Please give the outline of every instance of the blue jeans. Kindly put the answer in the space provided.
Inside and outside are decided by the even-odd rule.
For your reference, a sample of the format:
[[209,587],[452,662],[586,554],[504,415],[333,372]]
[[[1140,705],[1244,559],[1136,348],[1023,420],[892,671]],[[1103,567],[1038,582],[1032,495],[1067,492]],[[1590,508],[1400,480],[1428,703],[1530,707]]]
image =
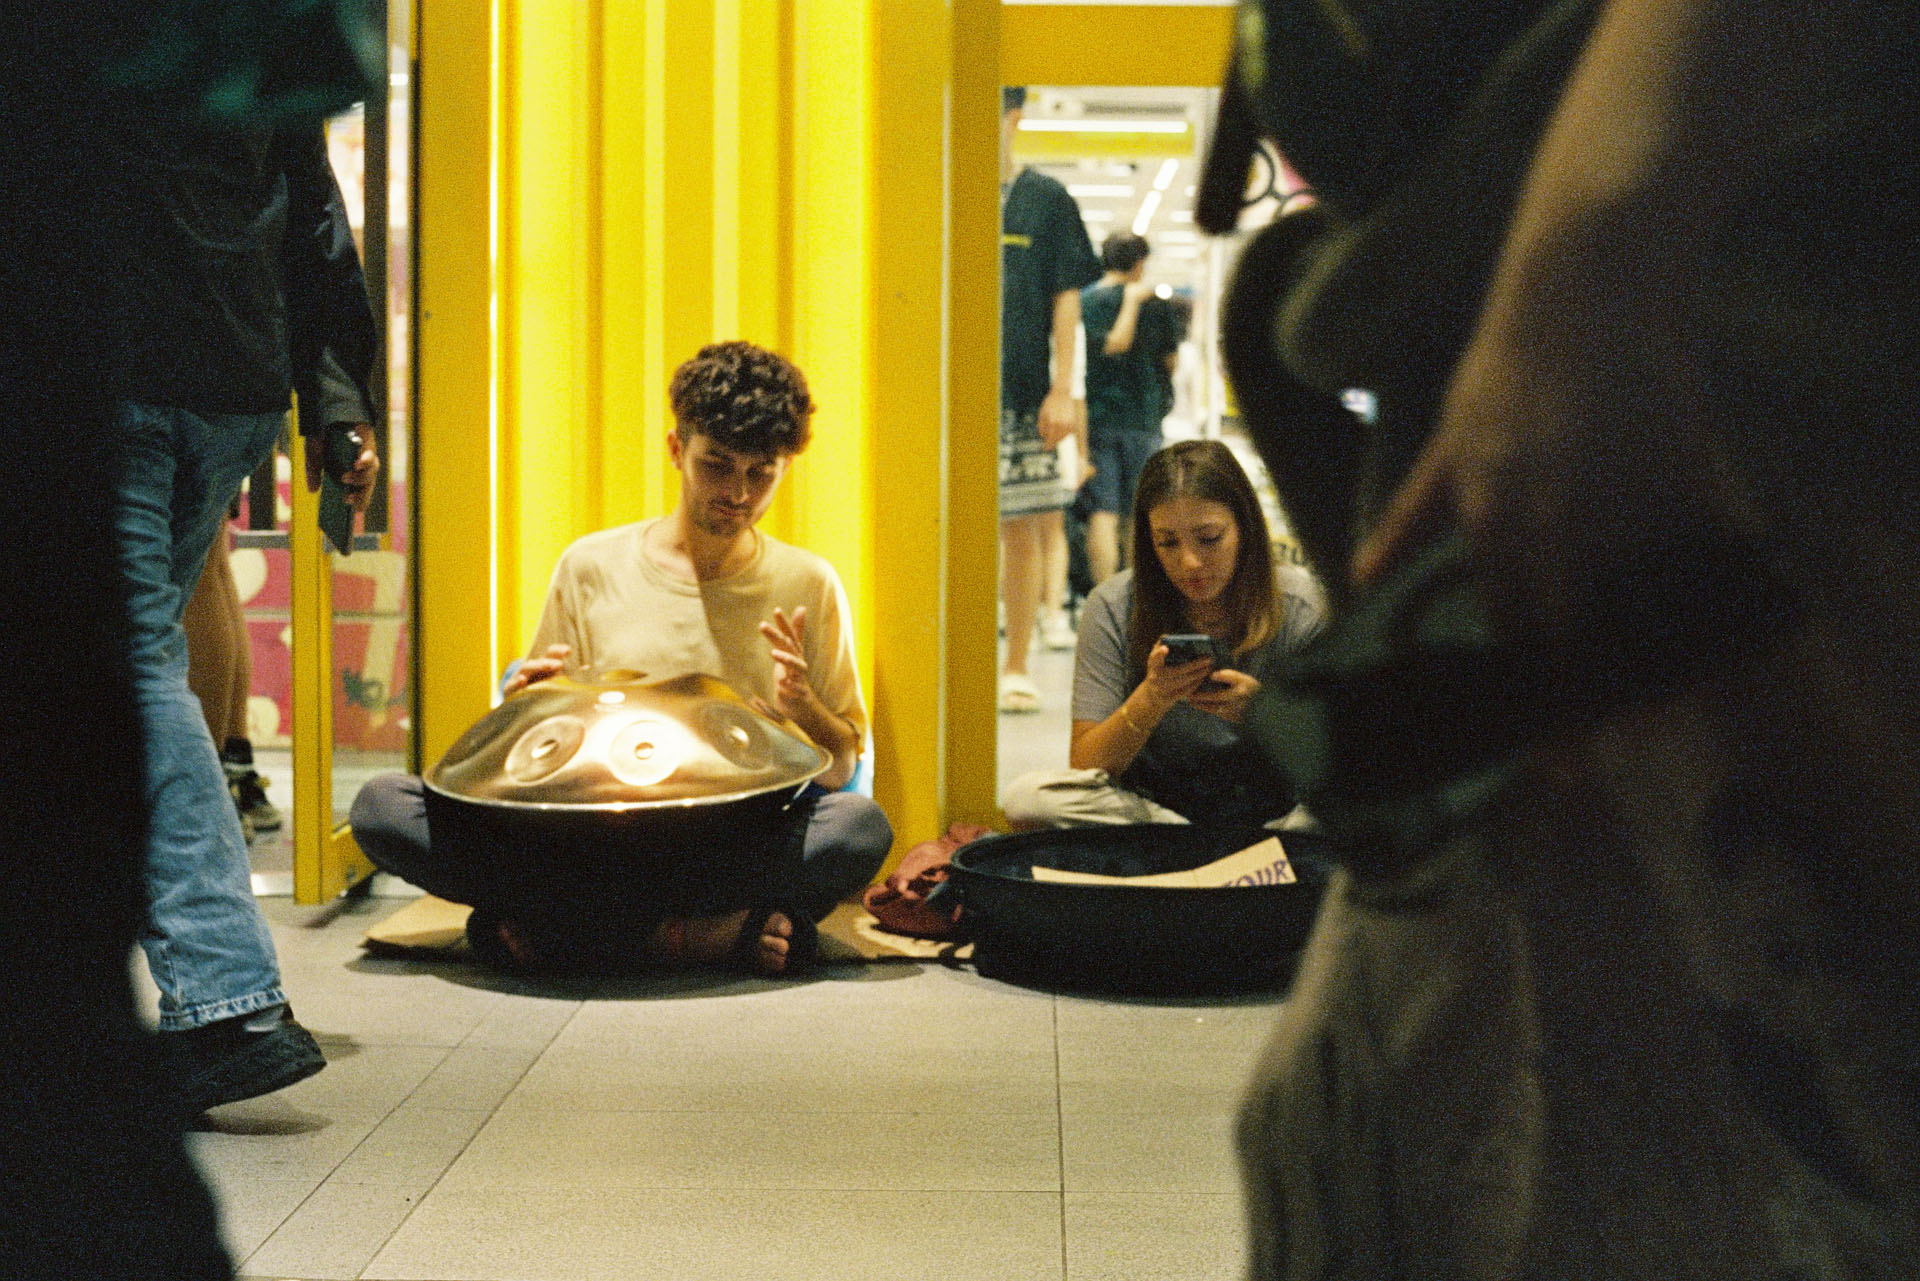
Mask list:
[[160,993],[160,1029],[181,1030],[263,1009],[285,1001],[271,935],[252,893],[246,841],[200,704],[189,688],[183,613],[218,528],[242,480],[272,451],[286,414],[207,415],[130,403],[116,406],[114,429],[118,452],[113,523],[118,561],[128,595],[134,687],[145,743],[150,829],[145,867],[149,901],[148,925],[141,942]]

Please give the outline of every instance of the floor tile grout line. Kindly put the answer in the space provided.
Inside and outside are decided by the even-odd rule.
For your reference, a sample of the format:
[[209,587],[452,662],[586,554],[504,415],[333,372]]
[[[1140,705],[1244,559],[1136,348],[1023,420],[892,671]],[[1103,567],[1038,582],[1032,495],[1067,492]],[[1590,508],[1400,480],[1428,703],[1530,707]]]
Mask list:
[[[531,1060],[500,1094],[479,1124],[426,1187],[422,1189],[412,1205],[375,1248],[366,1266],[360,1269],[359,1277],[364,1279],[373,1262],[405,1227],[468,1149],[474,1140],[498,1114],[506,1102],[565,1029],[578,1017],[585,1004],[583,1000],[575,1002],[573,1011],[537,1049]],[[448,1059],[455,1052],[467,1046],[476,1033],[482,1019],[448,1053]],[[420,1087],[416,1086],[405,1101],[410,1101]]]
[[1069,1260],[1068,1217],[1066,1189],[1066,1172],[1064,1106],[1064,1093],[1060,1039],[1060,999],[1056,994],[1050,1000],[1053,1028],[1054,1069],[1056,1116],[1056,1145],[1059,1186],[1060,1263],[1062,1281],[1068,1281]]
[[[289,1210],[244,1258],[235,1260],[236,1270],[245,1266],[256,1255],[265,1249],[274,1236],[288,1224],[322,1189],[327,1187],[337,1173],[412,1096],[418,1088],[418,1084],[405,1096],[376,1118],[365,1134],[322,1175],[296,1205]],[[456,1047],[425,1047],[444,1049],[441,1059],[422,1077],[422,1082],[447,1061]]]
[[[483,1017],[454,1045],[443,1047],[422,1047],[444,1049],[441,1057],[404,1096],[376,1120],[365,1136],[342,1156],[312,1188],[243,1260],[237,1260],[236,1265],[242,1267],[255,1255],[323,1189],[329,1185],[340,1170],[373,1136],[378,1129],[415,1098],[424,1084],[461,1049],[467,1047],[483,1021]],[[564,1028],[576,1018],[584,1002],[576,1002],[574,1011],[539,1047],[533,1059],[501,1094],[474,1132],[476,1136],[497,1113],[505,1101]],[[406,1213],[374,1250],[374,1258],[404,1226],[471,1143],[474,1136],[470,1136],[441,1171],[419,1194]]]
[[[398,1206],[384,1196],[379,1204],[400,1215],[400,1222],[389,1230],[383,1225],[375,1230],[382,1240],[368,1242],[378,1254],[407,1235],[407,1225],[428,1196],[444,1198],[456,1189],[450,1171],[472,1150],[480,1133],[497,1120],[525,1106],[540,1113],[543,1098],[552,1095],[551,1104],[578,1112],[572,1101],[562,1100],[556,1086],[570,1071],[550,1078],[547,1071],[535,1072],[549,1053],[573,1063],[568,1051],[579,1050],[589,1056],[620,1053],[631,1046],[597,1044],[606,1028],[619,1028],[620,1020],[604,1020],[600,1015],[609,999],[625,993],[594,992],[590,995],[502,991],[492,1003],[502,1007],[483,1017],[484,1025],[470,1022],[453,1046],[437,1045],[429,1047],[442,1057],[427,1068],[429,1077],[448,1070],[447,1089],[436,1106],[467,1111],[472,1129],[453,1141],[458,1150],[414,1174],[412,1183],[400,1189],[412,1203]],[[1060,1237],[1055,1275],[1065,1278],[1074,1275],[1072,1259],[1088,1257],[1083,1249],[1072,1244],[1071,1222],[1086,1224],[1080,1207],[1089,1190],[1070,1195],[1067,1178],[1065,1115],[1071,1109],[1084,1125],[1087,1118],[1114,1114],[1115,1108],[1101,1101],[1116,1093],[1100,1084],[1111,1071],[1105,1046],[1110,1034],[1101,1022],[1087,1020],[1075,1001],[1044,993],[1044,1016],[1032,1001],[1015,1021],[1021,1048],[1038,1052],[1024,1062],[1015,1078],[1002,1083],[1017,1088],[1014,1106],[991,1106],[975,1116],[1016,1125],[1024,1118],[1044,1115],[1046,1073],[1051,1072],[1055,1088],[1052,1103],[1056,1118],[1056,1175],[1047,1178],[1043,1164],[1033,1168],[1013,1186],[968,1186],[964,1179],[944,1179],[942,1188],[914,1188],[913,1194],[937,1199],[948,1194],[971,1194],[994,1198],[1025,1199],[1030,1207],[1023,1215],[1039,1209],[1043,1219],[1054,1217]],[[647,1106],[629,1098],[604,1111],[660,1114],[674,1129],[699,1128],[702,1117],[740,1115],[742,1108],[721,1101],[669,1107]],[[825,1192],[895,1196],[903,1190],[892,1182],[874,1184],[875,1175],[851,1169],[843,1172],[824,1171]],[[1093,1199],[1132,1198],[1149,1195],[1192,1197],[1197,1195],[1228,1202],[1237,1200],[1224,1182],[1216,1187],[1172,1190],[1146,1186],[1093,1189]],[[312,1206],[312,1193],[322,1188],[342,1184],[341,1171],[366,1147],[363,1138],[313,1187],[308,1190],[293,1212],[303,1213]],[[700,1195],[727,1187],[740,1188],[736,1180],[717,1184],[694,1182],[673,1187],[656,1181],[631,1187],[632,1191]],[[871,1106],[809,1105],[804,1093],[794,1095],[795,1111],[810,1116],[874,1115]],[[421,1095],[429,1091],[423,1078],[393,1107],[369,1117],[376,1130],[393,1119],[397,1111],[425,1107]],[[915,999],[896,1009],[891,1002],[885,1007],[889,1016],[898,1012],[903,1030],[938,1003]],[[924,1114],[926,1110],[903,1097],[892,1106],[879,1109],[880,1115],[907,1119]],[[325,1273],[329,1276],[356,1276],[364,1280],[388,1274],[370,1264]],[[1070,1057],[1076,1061],[1075,1108],[1066,1107],[1065,1064]],[[1157,1116],[1164,1109],[1136,1100],[1133,1106],[1116,1110],[1128,1115]],[[1228,1049],[1205,1041],[1182,1047],[1211,1057]],[[760,1179],[750,1180],[759,1191],[803,1192],[813,1190],[799,1185],[762,1186]],[[1056,1216],[1048,1216],[1029,1197],[1052,1195],[1056,1202]],[[697,1180],[710,1179],[712,1170],[689,1161],[682,1167]],[[479,1055],[480,1060],[454,1071],[460,1053]],[[843,1008],[836,1000],[820,1003],[823,1013]],[[1208,1113],[1230,1117],[1231,1108],[1208,1106]],[[1076,1150],[1088,1155],[1085,1142],[1076,1139]],[[420,1044],[413,1037],[407,1037],[395,1044]],[[606,1038],[611,1042],[633,1039],[616,1035]],[[1036,1243],[1046,1255],[1056,1253],[1044,1250],[1044,1237]],[[519,1089],[529,1089],[529,1097],[522,1101]],[[284,1217],[275,1227],[275,1232],[286,1226]],[[463,1196],[466,1188],[462,1180],[457,1191]],[[1179,1013],[1206,1014],[1204,1010],[1183,1011]],[[1039,1026],[1042,1016],[1048,1025],[1044,1031]],[[288,1275],[308,1275],[296,1269]],[[1045,1157],[1043,1151],[1025,1155]],[[537,1116],[522,1119],[537,1122]],[[996,1167],[981,1167],[985,1173]],[[1075,1042],[1070,1054],[1068,1041]]]

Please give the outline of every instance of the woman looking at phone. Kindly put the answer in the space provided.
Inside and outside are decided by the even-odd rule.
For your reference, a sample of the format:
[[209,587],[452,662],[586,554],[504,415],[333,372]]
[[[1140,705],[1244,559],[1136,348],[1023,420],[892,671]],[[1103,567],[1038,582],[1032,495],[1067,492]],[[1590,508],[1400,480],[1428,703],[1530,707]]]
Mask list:
[[[1276,579],[1270,536],[1252,485],[1229,449],[1216,440],[1183,441],[1154,453],[1142,470],[1135,498],[1133,566],[1100,583],[1083,604],[1076,651],[1069,770],[1030,773],[1011,782],[1001,804],[1016,829],[1144,822],[1184,822],[1251,826],[1284,817],[1295,803],[1286,784],[1239,727],[1245,708],[1287,651],[1303,642],[1319,626],[1319,591],[1305,572],[1286,567],[1284,585]],[[1163,638],[1187,632],[1210,635],[1216,655],[1178,663]]]

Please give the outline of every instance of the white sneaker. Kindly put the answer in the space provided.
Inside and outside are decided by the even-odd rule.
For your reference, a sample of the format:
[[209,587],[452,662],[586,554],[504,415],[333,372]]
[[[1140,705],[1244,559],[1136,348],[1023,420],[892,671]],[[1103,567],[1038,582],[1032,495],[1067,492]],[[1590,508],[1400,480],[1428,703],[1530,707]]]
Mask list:
[[1050,651],[1070,651],[1076,647],[1077,637],[1074,627],[1065,611],[1048,612],[1041,622],[1039,630],[1042,644]]

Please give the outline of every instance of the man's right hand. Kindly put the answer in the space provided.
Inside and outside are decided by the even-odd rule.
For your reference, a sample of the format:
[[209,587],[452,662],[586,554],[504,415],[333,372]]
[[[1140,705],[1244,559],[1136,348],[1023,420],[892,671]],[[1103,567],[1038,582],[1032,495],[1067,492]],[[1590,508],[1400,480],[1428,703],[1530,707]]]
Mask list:
[[545,655],[524,660],[502,688],[503,696],[510,697],[534,683],[551,678],[564,670],[564,661],[571,651],[570,645],[556,644],[548,647]]

